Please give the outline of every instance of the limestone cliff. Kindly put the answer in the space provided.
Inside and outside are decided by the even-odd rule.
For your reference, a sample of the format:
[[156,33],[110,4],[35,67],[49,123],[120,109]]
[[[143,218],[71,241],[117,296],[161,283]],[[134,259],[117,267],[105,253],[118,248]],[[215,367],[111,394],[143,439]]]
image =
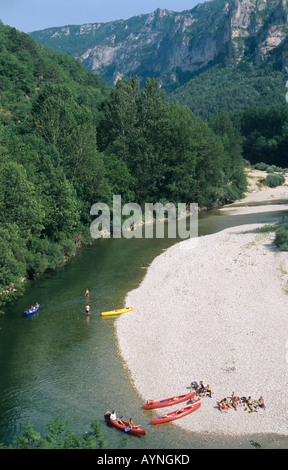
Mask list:
[[258,65],[266,61],[279,61],[283,71],[287,71],[287,26],[288,0],[213,0],[198,5],[193,9],[180,12],[159,9],[148,15],[141,15],[125,20],[120,20],[102,24],[98,23],[47,29],[30,33],[38,42],[69,54],[80,59],[87,68],[100,75],[109,83],[115,83],[117,79],[125,76],[138,75],[140,81],[148,76],[155,76],[159,79],[173,80],[175,71],[191,74],[200,70],[211,63],[221,60],[223,64],[227,66],[237,63],[246,58]]

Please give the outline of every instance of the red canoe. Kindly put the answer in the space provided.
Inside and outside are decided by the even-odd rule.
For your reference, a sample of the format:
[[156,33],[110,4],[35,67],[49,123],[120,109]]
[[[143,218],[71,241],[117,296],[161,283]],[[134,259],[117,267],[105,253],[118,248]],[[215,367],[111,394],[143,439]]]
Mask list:
[[176,396],[169,398],[157,401],[148,400],[147,404],[144,404],[143,407],[145,409],[152,409],[164,407],[179,403],[187,400],[191,398],[195,395],[195,391],[182,395]]
[[104,415],[104,417],[105,421],[110,424],[121,430],[126,432],[130,434],[141,435],[146,435],[146,431],[138,426],[133,427],[135,428],[130,428],[128,422],[121,419],[121,423],[118,422],[119,419],[115,420],[110,420],[110,414],[109,412]]
[[195,411],[201,406],[200,399],[198,399],[198,401],[191,405],[189,405],[183,408],[171,412],[163,415],[151,420],[151,425],[169,422],[170,421],[178,419],[187,415]]

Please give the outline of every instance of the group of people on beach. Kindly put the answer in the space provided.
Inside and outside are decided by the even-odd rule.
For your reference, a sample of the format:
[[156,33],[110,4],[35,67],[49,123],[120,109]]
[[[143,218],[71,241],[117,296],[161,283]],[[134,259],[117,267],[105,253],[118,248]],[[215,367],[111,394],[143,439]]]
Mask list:
[[232,408],[236,411],[238,406],[242,406],[246,407],[244,409],[250,411],[248,412],[258,411],[257,408],[267,409],[266,408],[266,407],[263,396],[262,396],[257,400],[255,401],[250,395],[248,398],[243,396],[244,397],[240,397],[234,392],[232,392],[231,399],[224,398],[218,402],[217,403],[219,408],[221,412],[228,410]]
[[[226,397],[217,402],[219,408],[221,412],[226,411],[232,408],[236,411],[238,406],[245,406],[244,410],[248,409],[249,412],[258,411],[257,408],[266,409],[266,407],[263,396],[262,396],[256,401],[249,396],[248,398],[244,396],[242,397],[238,396],[233,390],[230,400]],[[191,387],[191,392],[195,391],[197,396],[203,397],[208,396],[212,399],[212,391],[210,385],[205,386],[202,380],[199,383],[196,381],[191,382],[190,389]]]
[[212,393],[213,393],[209,384],[205,386],[202,380],[199,383],[196,381],[191,382],[190,389],[191,387],[191,393],[193,390],[201,397],[210,396],[208,397],[212,398]]

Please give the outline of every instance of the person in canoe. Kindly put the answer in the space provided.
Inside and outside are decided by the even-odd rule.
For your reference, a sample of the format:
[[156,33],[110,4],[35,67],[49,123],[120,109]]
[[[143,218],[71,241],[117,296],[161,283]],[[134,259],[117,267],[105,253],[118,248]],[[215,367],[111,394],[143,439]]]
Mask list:
[[86,315],[89,315],[90,313],[90,307],[88,303],[86,305]]
[[128,424],[129,428],[136,428],[137,427],[134,423],[132,419],[131,417]]
[[90,290],[86,289],[85,294],[86,297],[89,297],[89,291]]
[[116,421],[117,419],[116,412],[114,409],[111,414],[110,412],[110,420]]
[[111,414],[110,412],[110,420],[115,421],[116,421],[120,424],[124,424],[122,420],[120,418],[118,419],[117,417],[116,412],[114,409]]

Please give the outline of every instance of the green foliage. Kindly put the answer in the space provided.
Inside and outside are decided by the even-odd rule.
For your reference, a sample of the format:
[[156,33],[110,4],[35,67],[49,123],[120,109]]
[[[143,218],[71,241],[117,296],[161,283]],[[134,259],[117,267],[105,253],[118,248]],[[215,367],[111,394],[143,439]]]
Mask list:
[[14,162],[4,161],[0,161],[0,186],[1,190],[0,197],[0,223],[16,223],[23,237],[27,238],[31,235],[39,235],[42,228],[43,212],[40,201],[37,200],[35,187],[29,180],[27,173],[23,166]]
[[282,225],[277,229],[276,234],[275,240],[274,242],[277,247],[282,251],[288,251],[288,224],[286,223]]
[[137,179],[132,177],[126,164],[123,160],[112,154],[106,154],[108,155],[103,155],[103,159],[105,168],[109,181],[109,185],[111,189],[112,195],[121,195],[123,204],[129,203],[134,200],[135,196],[134,189]]
[[216,114],[221,110],[231,112],[249,109],[251,107],[281,105],[285,104],[285,84],[286,80],[285,75],[281,71],[273,70],[270,64],[259,67],[253,65],[252,62],[243,61],[239,64],[224,68],[223,64],[212,65],[198,73],[188,81],[174,91],[167,89],[167,100],[171,103],[177,101],[182,105],[186,105],[196,114],[203,118],[207,118],[211,115]]
[[21,293],[23,289],[23,284],[20,280],[26,275],[27,257],[27,253],[25,240],[21,236],[20,231],[16,223],[0,223],[0,284],[1,288],[0,299],[0,308],[4,305],[7,300],[16,293]]
[[139,80],[135,77],[119,81],[103,106],[103,119],[99,131],[98,142],[101,150],[106,154],[113,154],[124,162],[136,182],[134,188],[136,202],[141,204],[146,201],[154,202],[162,200],[173,202],[197,202],[201,206],[212,207],[218,203],[232,200],[236,195],[240,198],[246,186],[244,171],[244,164],[241,154],[241,139],[227,114],[225,121],[221,115],[214,123],[216,129],[211,128],[185,106],[181,109],[179,105],[167,105],[163,91],[159,91],[159,83],[154,79],[147,79],[143,91],[140,91]]
[[15,438],[13,443],[13,447],[17,449],[26,449],[33,448],[38,445],[36,444],[40,441],[41,437],[39,433],[35,431],[32,425],[27,418],[25,420],[23,425],[23,429],[22,433]]
[[91,431],[82,436],[77,434],[72,430],[68,428],[68,422],[60,416],[54,420],[50,421],[47,426],[48,433],[43,437],[35,430],[27,418],[24,420],[20,434],[16,436],[10,449],[99,449],[107,447],[107,442],[104,438],[101,428],[100,423],[96,420],[91,423]]
[[251,440],[249,441],[251,445],[252,446],[257,449],[261,449],[262,448],[261,443],[260,445],[257,441]]
[[[287,167],[288,121],[288,104],[280,105],[254,107],[246,110],[237,115],[237,119],[239,123],[239,129],[243,138],[243,157],[253,164],[266,162],[266,171],[269,166],[281,167],[283,168]],[[265,169],[262,164],[261,168]]]
[[266,185],[272,188],[274,188],[283,184],[285,180],[284,176],[280,174],[268,174],[264,181]]

